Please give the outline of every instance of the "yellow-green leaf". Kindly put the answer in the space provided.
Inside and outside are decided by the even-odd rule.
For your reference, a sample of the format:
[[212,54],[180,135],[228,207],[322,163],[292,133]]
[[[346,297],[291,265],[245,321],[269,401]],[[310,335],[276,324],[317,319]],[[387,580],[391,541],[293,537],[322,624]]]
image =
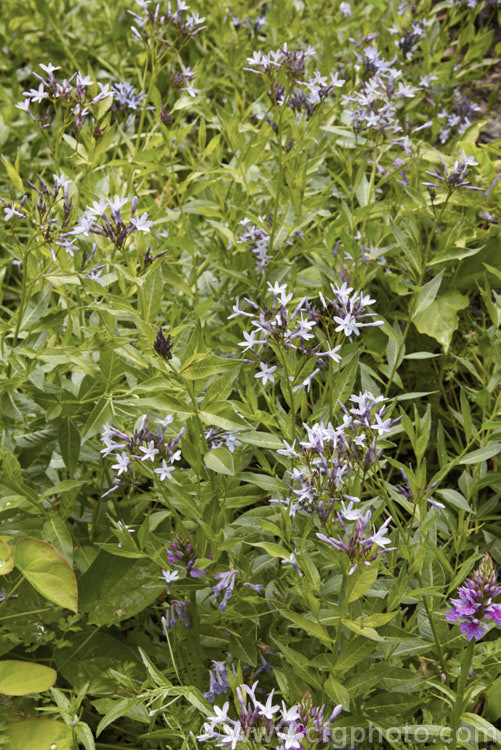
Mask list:
[[22,722],[10,724],[4,734],[6,738],[5,750],[40,750],[74,750],[72,729],[62,722],[44,719],[30,719]]
[[78,593],[76,580],[73,570],[58,550],[50,544],[33,538],[22,538],[16,544],[14,550],[14,565],[40,594],[52,602],[76,612],[78,611]]
[[34,663],[15,660],[0,661],[0,693],[7,695],[16,696],[26,695],[32,693],[40,693],[52,687],[58,675],[55,670],[46,666]]
[[0,575],[6,575],[12,571],[13,567],[13,558],[12,547],[5,542],[0,539]]

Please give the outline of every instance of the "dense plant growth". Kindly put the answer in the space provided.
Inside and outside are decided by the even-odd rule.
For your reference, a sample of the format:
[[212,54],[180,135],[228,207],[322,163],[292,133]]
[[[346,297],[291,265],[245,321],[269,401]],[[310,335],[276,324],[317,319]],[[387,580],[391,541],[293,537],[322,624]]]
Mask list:
[[499,4],[488,2],[274,0],[259,2],[207,0],[190,7],[183,1],[4,0],[0,12],[0,146],[1,319],[0,324],[0,744],[11,750],[273,748],[278,750],[494,747],[501,739],[501,610],[496,568],[501,562],[500,490],[501,404],[499,185],[501,162],[492,124],[499,91],[491,74],[499,56]]

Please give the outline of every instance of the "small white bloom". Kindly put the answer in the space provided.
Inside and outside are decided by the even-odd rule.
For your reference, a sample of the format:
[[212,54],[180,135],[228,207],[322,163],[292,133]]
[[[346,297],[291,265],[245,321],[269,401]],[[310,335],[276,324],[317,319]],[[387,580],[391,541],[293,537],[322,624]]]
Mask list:
[[127,471],[130,464],[130,459],[128,455],[123,451],[122,454],[116,456],[117,463],[114,465],[112,465],[112,468],[117,470],[118,477],[124,472]]

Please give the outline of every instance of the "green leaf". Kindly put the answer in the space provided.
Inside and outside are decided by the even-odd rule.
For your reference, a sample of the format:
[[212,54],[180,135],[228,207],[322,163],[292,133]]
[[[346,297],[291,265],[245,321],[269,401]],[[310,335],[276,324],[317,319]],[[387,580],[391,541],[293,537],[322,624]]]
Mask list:
[[479,737],[480,741],[485,740],[489,740],[497,745],[501,744],[501,732],[492,724],[481,716],[473,713],[466,712],[461,715],[461,722],[471,726],[478,730],[481,736]]
[[438,293],[443,277],[444,271],[441,271],[437,276],[423,286],[419,293],[417,300],[416,308],[413,315],[413,319],[428,308],[435,299]]
[[347,627],[353,632],[359,635],[369,639],[373,641],[384,641],[384,637],[380,636],[375,629],[369,626],[365,625],[364,620],[355,621],[343,619],[343,624]]
[[99,398],[87,419],[83,429],[82,437],[82,441],[84,441],[89,437],[97,433],[107,421],[111,414],[111,399],[104,395]]
[[73,566],[73,540],[67,523],[61,518],[53,514],[44,524],[43,528],[43,532],[48,541],[63,555],[70,566]]
[[13,548],[3,540],[0,540],[0,575],[6,575],[12,571],[13,567]]
[[139,310],[142,320],[147,323],[153,323],[159,313],[162,297],[163,285],[162,266],[155,264],[146,276],[143,284],[139,291],[138,297],[139,299]]
[[0,693],[5,695],[18,696],[42,692],[52,687],[57,677],[56,671],[49,667],[35,663],[13,660],[8,660],[4,661],[0,661]]
[[14,565],[24,576],[31,585],[44,597],[60,606],[78,612],[78,594],[75,576],[73,571],[59,551],[49,543],[31,538],[21,538],[14,547]]
[[465,308],[469,305],[468,297],[457,292],[450,292],[441,296],[430,304],[423,310],[419,314],[415,314],[413,320],[419,332],[430,336],[439,342],[447,353],[449,349],[453,334],[458,326],[458,317],[457,312]]
[[196,380],[209,378],[216,374],[223,372],[235,366],[235,363],[241,364],[240,360],[217,357],[217,355],[196,353],[186,362],[181,370],[182,376],[189,380]]
[[274,450],[283,449],[283,441],[270,433],[259,431],[252,431],[239,432],[238,438],[242,443],[254,445],[259,447],[268,448]]
[[369,567],[359,566],[348,580],[349,585],[347,602],[351,603],[361,598],[377,579],[378,571],[376,564]]
[[231,476],[235,476],[235,468],[232,454],[227,447],[224,446],[213,449],[204,455],[204,463],[207,468],[219,474]]
[[73,735],[72,728],[61,722],[45,719],[30,719],[22,722],[10,724],[5,732],[6,740],[5,750],[40,750],[74,750]]
[[116,687],[116,681],[108,670],[122,671],[127,663],[127,673],[135,679],[144,679],[144,670],[138,656],[136,648],[131,648],[123,641],[106,633],[100,632],[93,626],[75,634],[66,634],[65,643],[70,643],[55,652],[55,663],[59,674],[67,680],[76,692],[86,688],[87,694],[112,693]]
[[257,542],[252,544],[252,546],[261,548],[265,550],[270,556],[277,558],[285,559],[289,559],[289,555],[288,555],[286,550],[279,545],[274,543],[268,542]]
[[79,581],[81,610],[89,613],[89,621],[99,626],[115,623],[139,613],[155,601],[165,589],[165,583],[160,582],[160,567],[145,559],[137,560],[112,555],[101,550],[97,557]]
[[473,510],[470,506],[465,499],[462,494],[455,490],[449,489],[444,489],[442,490],[436,490],[436,492],[446,503],[451,505],[461,510],[462,510],[472,514]]
[[307,634],[316,638],[323,642],[332,643],[332,640],[325,628],[315,621],[304,615],[290,611],[281,610],[282,615],[296,626],[304,630]]
[[461,459],[459,463],[462,464],[473,464],[480,463],[485,460],[492,458],[501,454],[501,443],[491,443],[491,444],[476,450],[468,454]]
[[350,647],[343,650],[340,655],[334,666],[333,671],[336,676],[341,676],[350,670],[366,658],[370,654],[374,651],[374,644],[365,638],[357,637],[350,641]]
[[80,434],[71,417],[65,417],[61,422],[58,438],[59,446],[62,458],[66,467],[70,473],[74,472],[78,461],[80,450]]

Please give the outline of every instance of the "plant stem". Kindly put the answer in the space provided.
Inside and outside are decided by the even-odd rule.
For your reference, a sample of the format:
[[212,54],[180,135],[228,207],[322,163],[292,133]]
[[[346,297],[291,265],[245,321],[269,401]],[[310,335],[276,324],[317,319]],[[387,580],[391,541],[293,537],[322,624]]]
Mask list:
[[461,671],[457,686],[456,699],[452,712],[451,720],[452,738],[451,750],[456,750],[457,744],[457,733],[464,707],[464,693],[473,658],[474,648],[476,640],[472,638],[464,650],[461,662]]

